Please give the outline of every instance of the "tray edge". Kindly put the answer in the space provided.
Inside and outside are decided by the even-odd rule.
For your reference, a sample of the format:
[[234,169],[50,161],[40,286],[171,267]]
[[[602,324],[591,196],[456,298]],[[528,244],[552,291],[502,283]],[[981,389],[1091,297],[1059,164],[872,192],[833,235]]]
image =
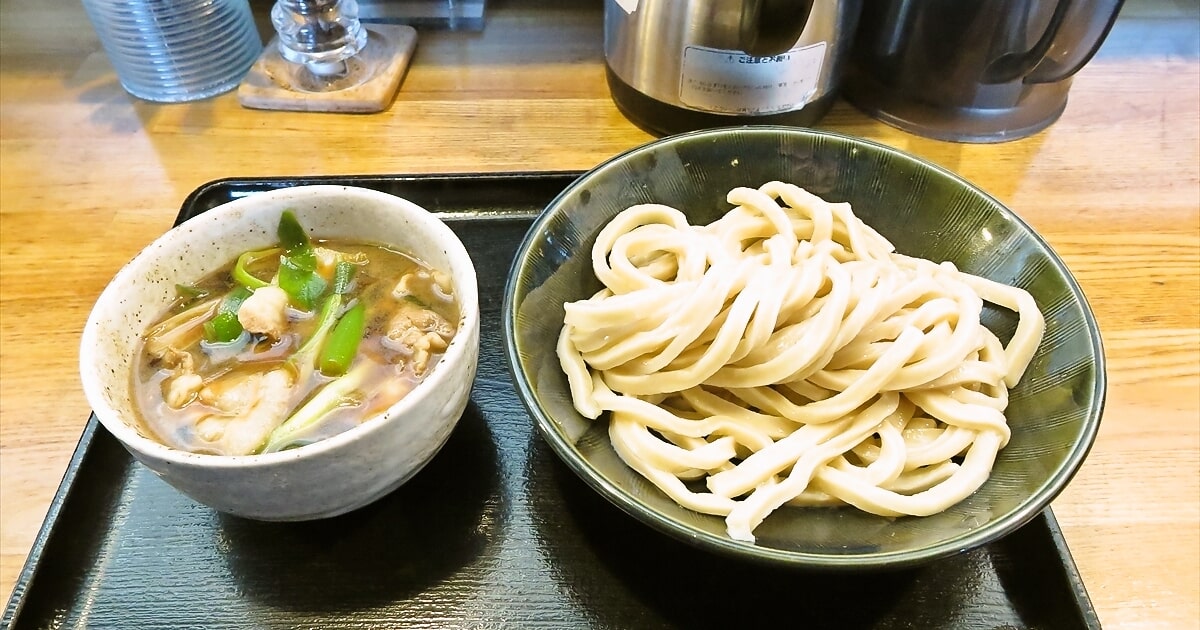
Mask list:
[[75,487],[74,481],[81,471],[83,462],[87,457],[97,432],[103,430],[94,414],[90,414],[66,468],[53,498],[16,581],[0,621],[0,628],[11,628],[18,620],[29,593],[37,576],[37,571],[47,543],[57,530],[60,524],[60,513]]
[[[269,176],[243,176],[219,178],[202,183],[185,197],[175,218],[176,225],[192,215],[198,202],[214,190],[242,185],[260,184],[269,189],[311,184],[355,185],[359,182],[379,182],[482,179],[510,180],[555,177],[574,179],[584,171],[562,170],[558,171],[543,171],[423,173]],[[33,586],[46,545],[59,527],[61,511],[74,489],[74,483],[98,431],[103,430],[94,414],[90,414],[13,588],[0,620],[0,629],[12,628],[18,622],[28,594]],[[1040,514],[1073,595],[1074,602],[1084,625],[1091,630],[1101,630],[1100,621],[1063,533],[1051,507],[1047,506]]]

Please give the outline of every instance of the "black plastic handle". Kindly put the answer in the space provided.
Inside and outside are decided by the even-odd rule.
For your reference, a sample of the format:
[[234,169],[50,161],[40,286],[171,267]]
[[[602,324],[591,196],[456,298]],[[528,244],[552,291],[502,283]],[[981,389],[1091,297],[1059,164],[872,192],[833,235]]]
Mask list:
[[1107,37],[1123,6],[1125,0],[1082,0],[1076,3],[1075,10],[1067,19],[1045,58],[1025,79],[1025,83],[1047,83],[1060,81],[1074,75],[1095,55]]
[[993,60],[986,69],[983,78],[983,83],[1006,83],[1024,78],[1044,59],[1064,22],[1071,7],[1073,0],[1059,0],[1046,28],[1039,39],[1029,50],[1016,53],[1007,53]]
[[791,49],[802,35],[813,7],[814,0],[748,0],[744,3],[740,28],[740,49],[753,56],[768,56],[781,54]]
[[1105,39],[1123,4],[1123,0],[1059,0],[1043,34],[1028,51],[1003,55],[990,63],[983,77],[984,83],[1004,83],[1019,80],[1029,83],[1047,83],[1060,81],[1073,75],[1090,59]]

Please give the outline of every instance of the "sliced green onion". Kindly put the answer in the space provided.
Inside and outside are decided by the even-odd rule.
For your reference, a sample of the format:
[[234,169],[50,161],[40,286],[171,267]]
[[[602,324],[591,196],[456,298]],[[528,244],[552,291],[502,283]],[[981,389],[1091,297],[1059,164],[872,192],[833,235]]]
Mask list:
[[334,327],[323,347],[320,355],[319,364],[322,374],[329,376],[340,376],[346,373],[352,363],[363,335],[365,324],[365,307],[361,301],[345,313]]
[[282,212],[277,229],[277,233],[280,244],[290,255],[297,251],[305,249],[311,250],[311,242],[305,230],[293,212],[289,209]]
[[310,268],[303,259],[299,260],[288,255],[283,255],[281,259],[278,277],[279,287],[285,291],[293,303],[307,310],[311,310],[324,292],[327,285],[326,281],[315,272],[315,264]]
[[[342,304],[341,296],[337,294],[332,294],[325,299],[318,316],[316,328],[313,333],[301,346],[297,351],[288,358],[286,363],[292,366],[303,374],[305,370],[311,370],[315,368],[321,347],[337,322],[337,316]],[[306,379],[297,379],[301,381]]]
[[370,363],[360,362],[345,375],[331,381],[319,390],[279,426],[274,429],[260,452],[265,453],[277,452],[295,446],[303,445],[302,437],[323,421],[328,418],[330,413],[341,407],[362,404],[360,387],[371,372]]
[[186,305],[198,299],[202,299],[208,295],[209,291],[192,285],[176,284],[175,287],[178,295]]
[[344,295],[349,292],[356,269],[356,265],[340,259],[335,265],[333,281],[333,288],[335,294]]
[[285,251],[280,260],[278,283],[294,304],[310,311],[324,292],[328,284],[317,272],[317,257],[307,233],[291,210],[285,210],[281,215],[277,229],[280,245]]
[[238,320],[237,315],[240,306],[251,293],[249,289],[239,286],[224,297],[214,317],[203,324],[205,339],[210,342],[228,342],[238,338],[244,329]]
[[244,252],[238,259],[233,270],[232,274],[236,282],[249,289],[257,289],[268,285],[269,283],[254,276],[249,272],[248,267],[256,262],[265,258],[279,254],[281,252],[280,248],[275,247],[262,250]]

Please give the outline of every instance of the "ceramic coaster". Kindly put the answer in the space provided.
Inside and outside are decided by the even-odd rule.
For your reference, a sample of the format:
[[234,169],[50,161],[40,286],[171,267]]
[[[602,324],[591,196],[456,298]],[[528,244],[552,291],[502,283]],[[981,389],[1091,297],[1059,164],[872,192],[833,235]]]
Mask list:
[[237,93],[240,104],[246,108],[317,112],[370,113],[385,110],[392,101],[415,51],[417,32],[409,25],[371,24],[362,26],[368,31],[367,43],[359,53],[347,61],[348,71],[345,76],[331,80],[314,75],[302,66],[284,59],[278,49],[278,36],[272,39],[240,84]]

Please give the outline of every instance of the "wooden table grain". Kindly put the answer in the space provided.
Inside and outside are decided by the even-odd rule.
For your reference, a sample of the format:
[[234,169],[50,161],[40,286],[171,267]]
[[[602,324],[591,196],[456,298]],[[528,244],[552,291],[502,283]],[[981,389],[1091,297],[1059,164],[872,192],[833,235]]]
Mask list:
[[[231,176],[477,172],[584,169],[651,138],[616,111],[604,83],[600,2],[493,1],[484,32],[422,32],[413,64],[389,110],[373,115],[302,114],[243,109],[232,93],[188,105],[157,105],[133,99],[121,89],[78,1],[6,0],[0,6],[0,515],[0,593],[10,594],[89,413],[77,376],[78,337],[92,303],[118,268],[170,225],[186,195],[205,182]],[[1075,79],[1068,108],[1058,123],[1032,138],[996,145],[955,144],[924,139],[882,125],[841,102],[817,126],[874,139],[917,154],[963,175],[1008,205],[1044,235],[1078,278],[1098,318],[1108,361],[1109,395],[1099,436],[1082,470],[1053,506],[1103,625],[1114,628],[1195,628],[1200,621],[1200,18],[1192,2],[1130,1],[1103,50]],[[261,18],[270,6],[254,3]]]

